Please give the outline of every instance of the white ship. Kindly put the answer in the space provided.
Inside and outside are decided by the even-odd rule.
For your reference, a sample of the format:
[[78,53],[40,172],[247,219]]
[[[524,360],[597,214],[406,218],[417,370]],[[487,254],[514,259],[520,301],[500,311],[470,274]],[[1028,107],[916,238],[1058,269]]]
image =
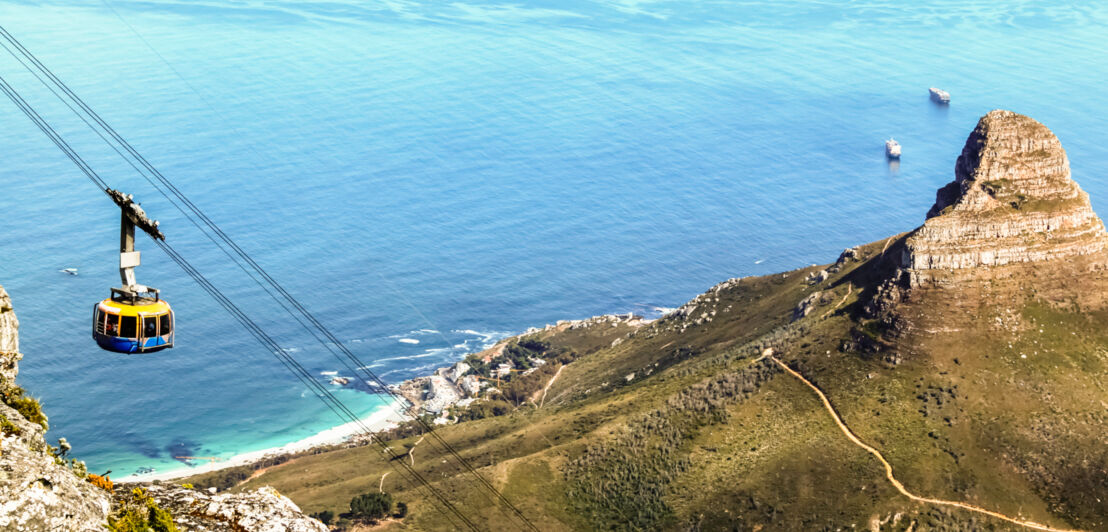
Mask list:
[[937,103],[946,104],[950,103],[950,94],[947,92],[938,88],[932,87],[929,90],[931,100]]
[[885,149],[887,157],[893,159],[899,159],[901,154],[901,148],[900,144],[896,141],[891,138],[885,142]]

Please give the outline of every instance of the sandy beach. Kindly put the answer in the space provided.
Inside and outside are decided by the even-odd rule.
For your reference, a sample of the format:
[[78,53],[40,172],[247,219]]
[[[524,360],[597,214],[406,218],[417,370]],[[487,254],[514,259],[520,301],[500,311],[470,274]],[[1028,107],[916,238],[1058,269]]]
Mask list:
[[316,447],[340,444],[352,436],[361,432],[360,425],[364,425],[374,432],[388,430],[411,418],[403,413],[404,405],[395,404],[390,408],[383,408],[357,422],[351,422],[328,429],[306,438],[282,446],[243,453],[224,460],[209,462],[193,467],[183,466],[177,469],[125,476],[114,480],[121,482],[146,482],[156,480],[170,480],[242,465],[246,465],[268,457],[306,451]]

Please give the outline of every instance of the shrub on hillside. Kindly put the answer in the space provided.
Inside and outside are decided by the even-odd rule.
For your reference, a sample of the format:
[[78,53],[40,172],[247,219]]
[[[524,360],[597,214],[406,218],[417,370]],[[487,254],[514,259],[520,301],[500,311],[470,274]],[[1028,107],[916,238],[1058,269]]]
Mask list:
[[464,421],[474,420],[505,415],[510,413],[515,409],[512,404],[502,400],[486,400],[472,403],[467,407],[457,412],[456,416],[459,422]]
[[577,508],[596,523],[619,523],[611,529],[628,530],[668,528],[674,514],[666,499],[668,485],[691,465],[686,445],[703,426],[727,422],[727,406],[743,400],[757,390],[761,384],[780,371],[772,361],[764,360],[736,372],[729,372],[711,377],[684,389],[668,398],[662,407],[633,419],[610,439],[589,445],[583,454],[567,463],[565,474],[570,484],[569,493]]
[[316,513],[310,514],[310,517],[317,519],[325,525],[329,525],[333,521],[334,517],[334,512],[330,510],[326,510]]
[[369,519],[374,520],[384,518],[391,512],[393,503],[391,495],[387,493],[374,492],[356,496],[351,500],[350,505],[351,515],[356,518]]
[[21,435],[21,430],[18,426],[13,423],[4,415],[0,414],[0,431],[5,435]]
[[136,488],[132,491],[130,500],[127,500],[109,516],[108,529],[115,532],[178,532],[171,515],[167,510],[163,509],[141,488]]
[[25,396],[25,390],[18,386],[11,386],[6,389],[0,391],[0,399],[6,404],[17,411],[25,418],[32,423],[36,423],[42,426],[44,430],[48,430],[48,421],[46,416],[42,411],[39,401],[31,397]]
[[548,363],[529,374],[513,378],[503,389],[504,396],[516,405],[523,404],[545,386],[547,382],[551,379],[561,365]]

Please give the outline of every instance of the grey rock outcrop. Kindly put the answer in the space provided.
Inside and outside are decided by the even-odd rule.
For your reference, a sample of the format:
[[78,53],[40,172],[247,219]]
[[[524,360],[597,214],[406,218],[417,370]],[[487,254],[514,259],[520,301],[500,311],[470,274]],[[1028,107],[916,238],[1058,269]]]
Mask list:
[[[103,530],[110,507],[108,493],[86,482],[57,461],[48,451],[42,426],[28,420],[16,410],[0,402],[0,414],[7,422],[0,441],[0,530],[41,531],[72,531]],[[17,371],[18,325],[8,294],[0,287],[0,335],[1,361],[0,387],[7,389],[13,386]]]
[[796,321],[810,314],[816,307],[819,304],[822,294],[819,290],[810,294],[798,303],[796,307],[794,308],[792,316],[792,321]]
[[990,269],[1024,263],[1041,263],[1078,257],[1097,257],[1089,263],[1091,267],[1104,266],[1099,256],[1108,246],[1108,235],[1102,222],[1091,209],[1088,196],[1071,178],[1067,156],[1058,139],[1047,127],[1031,118],[1008,111],[995,110],[982,117],[968,138],[956,164],[954,181],[941,188],[923,226],[908,237],[902,252],[901,266],[909,271],[909,286],[944,285],[988,274]]
[[10,298],[4,288],[0,285],[0,380],[6,380],[13,383],[18,370],[19,351],[18,332],[19,324],[12,306]]
[[[170,484],[142,485],[146,492],[161,507],[169,511],[173,516],[175,524],[182,530],[194,532],[211,532],[231,530],[245,532],[325,532],[329,529],[319,521],[303,515],[295,503],[272,488],[266,487],[242,493],[213,494]],[[126,498],[135,485],[119,485],[115,491],[116,499]]]

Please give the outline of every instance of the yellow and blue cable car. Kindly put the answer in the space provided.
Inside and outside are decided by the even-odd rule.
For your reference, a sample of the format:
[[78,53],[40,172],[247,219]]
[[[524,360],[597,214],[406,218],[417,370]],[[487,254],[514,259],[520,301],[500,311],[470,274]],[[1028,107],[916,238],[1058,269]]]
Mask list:
[[169,303],[156,295],[152,298],[132,299],[117,289],[112,289],[112,296],[96,304],[93,313],[93,337],[102,349],[122,353],[146,353],[172,347],[174,336],[174,315]]
[[135,279],[134,268],[140,265],[140,253],[134,250],[134,237],[136,225],[156,239],[165,240],[156,221],[149,220],[140,206],[129,196],[108,188],[108,193],[122,209],[120,257],[120,273],[123,287],[111,289],[111,296],[94,305],[93,313],[92,336],[100,347],[106,350],[121,353],[147,353],[173,347],[175,326],[173,310],[167,301],[161,299],[158,289],[138,284]]

